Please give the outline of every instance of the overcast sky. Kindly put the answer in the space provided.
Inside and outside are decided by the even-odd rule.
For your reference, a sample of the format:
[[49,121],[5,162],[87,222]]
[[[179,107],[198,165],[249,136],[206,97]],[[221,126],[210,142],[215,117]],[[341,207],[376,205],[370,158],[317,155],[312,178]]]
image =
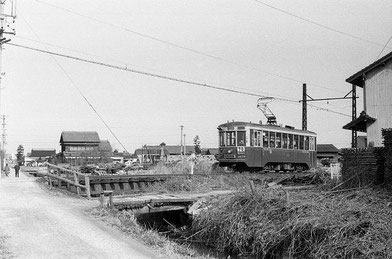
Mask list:
[[[134,0],[130,1],[20,0],[17,7],[17,18],[14,26],[17,36],[9,36],[13,43],[134,69],[252,93],[298,100],[302,99],[302,83],[308,83],[308,94],[314,98],[342,97],[352,89],[345,79],[376,60],[392,33],[392,0],[371,1],[359,0],[342,1],[334,0],[327,1],[237,0]],[[7,115],[7,151],[13,154],[21,143],[29,153],[32,148],[55,148],[58,152],[61,131],[97,131],[101,139],[108,139],[114,148],[123,149],[82,96],[87,99],[130,153],[145,144],[158,145],[162,142],[169,144],[180,144],[180,125],[184,126],[187,144],[191,144],[195,135],[199,135],[202,147],[218,147],[217,126],[229,120],[252,121],[267,121],[261,111],[256,108],[258,97],[239,94],[166,80],[67,59],[12,46],[5,45],[3,55],[3,72],[0,113]],[[350,147],[351,133],[341,128],[351,120],[351,100],[319,102],[313,104],[342,114],[334,113],[308,107],[308,129],[318,134],[318,143],[331,143],[339,147]],[[276,100],[268,105],[276,116],[279,124],[301,127],[301,107],[299,103]],[[362,89],[359,89],[358,114],[362,109]],[[391,41],[380,56],[392,51]]]

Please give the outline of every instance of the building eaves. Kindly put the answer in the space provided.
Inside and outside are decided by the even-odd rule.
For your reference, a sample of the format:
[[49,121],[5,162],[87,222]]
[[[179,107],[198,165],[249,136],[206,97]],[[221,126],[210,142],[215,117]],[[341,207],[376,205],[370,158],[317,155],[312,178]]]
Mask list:
[[363,87],[364,83],[364,75],[380,66],[386,65],[385,64],[385,63],[392,59],[392,52],[391,52],[379,59],[374,62],[348,78],[346,80],[347,83],[353,84],[360,87]]

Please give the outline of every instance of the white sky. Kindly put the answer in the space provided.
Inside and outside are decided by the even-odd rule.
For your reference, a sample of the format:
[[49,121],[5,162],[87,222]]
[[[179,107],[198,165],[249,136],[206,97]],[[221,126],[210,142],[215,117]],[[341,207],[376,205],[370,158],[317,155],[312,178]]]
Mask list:
[[[352,89],[345,79],[374,61],[381,50],[381,46],[334,32],[283,13],[252,0],[160,0],[104,1],[18,0],[16,24],[16,36],[9,36],[14,43],[90,59],[150,72],[256,93],[298,100],[302,99],[302,82],[308,83],[308,94],[314,98],[342,97]],[[180,144],[180,125],[184,125],[187,144],[191,144],[193,137],[199,134],[202,147],[218,147],[217,126],[229,120],[266,121],[264,115],[256,108],[258,98],[184,84],[75,61],[6,45],[3,54],[3,70],[5,74],[2,81],[1,114],[7,115],[7,151],[13,154],[20,143],[28,153],[33,148],[55,148],[58,152],[60,135],[63,130],[81,131],[86,130],[97,131],[101,139],[109,139],[114,148],[123,149],[76,90],[75,84],[104,119],[130,153],[145,144],[157,145],[161,143]],[[392,34],[392,0],[369,1],[362,0],[338,1],[306,0],[301,1],[261,0],[266,3],[337,30],[384,45]],[[308,107],[308,129],[318,133],[318,143],[331,143],[339,147],[350,147],[351,133],[341,128],[352,119],[340,115]],[[301,105],[276,100],[269,105],[280,124],[301,127]],[[350,115],[351,100],[315,103],[311,104]],[[212,58],[141,36],[130,31],[137,32],[164,41],[216,57]],[[362,108],[362,92],[359,88],[358,115]],[[381,55],[389,53],[392,49],[391,42]],[[287,80],[272,74],[297,80]],[[64,10],[71,10],[85,17]]]

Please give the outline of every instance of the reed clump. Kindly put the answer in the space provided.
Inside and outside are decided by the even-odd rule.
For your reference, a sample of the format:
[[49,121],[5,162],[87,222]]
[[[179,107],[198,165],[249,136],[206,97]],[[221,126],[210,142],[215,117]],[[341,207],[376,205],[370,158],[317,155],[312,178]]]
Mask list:
[[230,196],[212,200],[207,204],[204,211],[194,218],[192,229],[192,241],[202,241],[220,251],[230,255],[237,255],[258,258],[392,258],[392,238],[390,234],[392,230],[392,224],[391,195],[382,190],[374,189],[363,189],[347,193],[324,193],[313,191],[292,192],[288,195],[286,191],[279,189],[273,190],[262,188],[252,191],[242,190]]

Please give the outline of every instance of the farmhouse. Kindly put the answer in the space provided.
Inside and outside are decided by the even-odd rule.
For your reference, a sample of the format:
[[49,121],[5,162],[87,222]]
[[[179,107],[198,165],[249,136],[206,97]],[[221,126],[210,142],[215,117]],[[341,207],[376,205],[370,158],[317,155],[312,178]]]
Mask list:
[[[353,147],[357,147],[356,131],[367,133],[367,141],[366,146],[373,146],[378,147],[382,146],[382,142],[381,129],[386,128],[392,128],[392,61],[392,52],[379,59],[363,69],[346,79],[346,82],[352,84],[353,92],[353,117],[351,122],[342,127],[345,129],[352,130],[353,134]],[[356,116],[355,87],[360,87],[363,89],[364,109],[357,118]]]
[[339,150],[332,144],[317,144],[317,162],[320,163],[322,162],[320,161],[325,159],[329,161],[330,162],[338,162],[339,156]]
[[32,149],[30,155],[29,153],[29,158],[35,160],[35,161],[40,160],[46,160],[50,157],[56,155],[56,150],[54,149]]
[[92,156],[99,156],[99,151],[100,139],[97,132],[89,131],[64,131],[61,133],[60,142],[61,150],[65,157],[71,157]]

